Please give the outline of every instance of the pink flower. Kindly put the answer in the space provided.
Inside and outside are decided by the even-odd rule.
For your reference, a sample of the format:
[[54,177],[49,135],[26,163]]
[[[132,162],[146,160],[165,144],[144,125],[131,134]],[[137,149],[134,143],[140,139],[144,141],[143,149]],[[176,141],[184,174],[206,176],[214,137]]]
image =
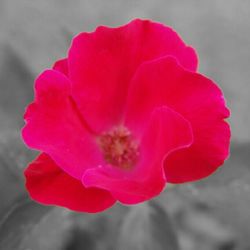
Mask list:
[[78,211],[95,212],[101,211],[113,205],[117,200],[125,204],[135,204],[150,199],[159,194],[167,183],[180,183],[198,180],[211,174],[222,164],[229,154],[230,128],[224,120],[229,116],[221,90],[209,79],[197,73],[197,57],[194,49],[186,45],[171,28],[149,21],[135,20],[119,28],[98,27],[94,33],[82,33],[75,37],[69,50],[68,57],[55,63],[53,69],[46,70],[35,81],[35,101],[28,106],[25,115],[26,125],[21,132],[27,146],[42,152],[35,161],[31,163],[25,171],[27,189],[33,199],[43,204],[50,204],[62,206]]

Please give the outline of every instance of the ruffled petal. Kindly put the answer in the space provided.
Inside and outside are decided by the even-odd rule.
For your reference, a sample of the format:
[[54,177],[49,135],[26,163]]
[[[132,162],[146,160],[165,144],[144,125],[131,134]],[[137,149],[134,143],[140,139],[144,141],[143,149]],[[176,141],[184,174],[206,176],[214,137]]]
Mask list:
[[47,70],[38,77],[35,84],[35,92],[36,90],[35,100],[27,109],[24,117],[26,121],[26,125],[21,132],[24,140],[29,147],[42,151],[50,155],[55,162],[67,173],[76,178],[81,179],[84,170],[89,167],[94,167],[102,163],[102,156],[94,140],[94,136],[90,134],[90,132],[85,125],[82,117],[80,116],[74,101],[71,96],[70,82],[64,75],[54,70]]
[[51,158],[47,154],[42,153],[39,157],[30,164],[25,171],[26,182],[26,186],[32,199],[40,203],[47,205],[56,205],[65,207],[75,211],[84,212],[88,212],[93,213],[102,211],[112,206],[115,202],[115,200],[108,191],[103,190],[96,188],[85,188],[80,181],[70,176],[61,170]]
[[230,131],[228,124],[223,120],[229,116],[229,111],[226,107],[222,92],[211,80],[199,74],[188,71],[181,67],[175,59],[171,57],[166,57],[160,59],[145,63],[139,68],[131,84],[131,87],[129,92],[126,116],[126,121],[129,127],[140,133],[142,124],[141,121],[146,121],[149,117],[150,112],[158,106],[166,105],[182,115],[190,122],[193,130],[194,138],[194,143],[190,148],[181,150],[170,155],[166,160],[165,165],[166,177],[168,182],[176,183],[197,180],[207,176],[214,172],[224,161],[228,156],[229,151]]
[[193,139],[191,126],[183,117],[167,107],[164,106],[153,111],[151,118],[144,130],[144,132],[140,144],[140,158],[138,163],[132,171],[125,171],[113,166],[100,166],[97,168],[87,170],[83,176],[83,184],[88,187],[97,187],[105,189],[111,192],[113,196],[121,202],[127,204],[133,204],[147,200],[159,194],[164,187],[166,182],[163,165],[163,162],[166,156],[178,149],[189,147],[192,143]]
[[73,84],[73,95],[82,113],[91,127],[98,131],[108,130],[112,124],[116,124],[121,121],[129,83],[139,65],[146,61],[169,55],[176,57],[183,66],[190,70],[196,70],[197,66],[197,57],[195,51],[191,47],[187,47],[174,30],[161,24],[137,19],[124,26],[117,28],[99,27],[94,33],[82,33],[74,38],[68,57],[69,67],[69,75]]
[[56,70],[62,73],[66,76],[68,76],[68,62],[67,58],[63,58],[65,59],[61,59],[55,62],[52,68],[55,70]]
[[165,170],[168,182],[175,183],[182,183],[199,180],[202,178],[206,177],[216,171],[218,167],[222,165],[229,155],[230,133],[230,128],[228,124],[224,121],[218,122],[213,122],[213,120],[210,124],[208,120],[208,124],[202,127],[196,131],[196,139],[191,147],[187,149],[175,152],[168,157],[165,162]]

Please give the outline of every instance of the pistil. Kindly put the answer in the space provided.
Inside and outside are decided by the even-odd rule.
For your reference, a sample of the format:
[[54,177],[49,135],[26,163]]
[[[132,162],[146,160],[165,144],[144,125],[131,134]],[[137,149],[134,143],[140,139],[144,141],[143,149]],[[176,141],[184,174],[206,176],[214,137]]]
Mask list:
[[104,159],[110,164],[116,167],[119,167],[123,169],[131,169],[136,163],[138,158],[139,152],[138,142],[134,139],[130,131],[126,127],[122,126],[118,126],[109,131],[102,134],[99,139],[99,143],[101,148],[104,155]]

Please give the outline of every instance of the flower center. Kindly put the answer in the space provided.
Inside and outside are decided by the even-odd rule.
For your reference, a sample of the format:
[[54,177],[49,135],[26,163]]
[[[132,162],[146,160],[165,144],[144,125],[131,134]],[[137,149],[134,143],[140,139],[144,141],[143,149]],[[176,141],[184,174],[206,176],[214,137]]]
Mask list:
[[111,130],[102,134],[99,139],[100,146],[104,155],[105,160],[109,163],[115,166],[119,167],[123,169],[131,169],[135,164],[138,158],[139,152],[138,148],[138,144],[133,138],[131,133],[127,128],[122,126],[117,126],[119,127],[115,127]]

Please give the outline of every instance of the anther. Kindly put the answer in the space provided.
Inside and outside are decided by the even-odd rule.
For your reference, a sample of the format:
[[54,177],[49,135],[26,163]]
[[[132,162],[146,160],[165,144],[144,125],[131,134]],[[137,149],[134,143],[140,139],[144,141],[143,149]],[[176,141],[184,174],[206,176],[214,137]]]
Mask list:
[[119,167],[123,169],[130,169],[136,164],[138,157],[139,153],[138,144],[133,137],[131,133],[128,129],[123,126],[118,126],[120,127],[116,127],[109,131],[102,134],[99,139],[99,143],[101,148],[104,155],[104,159],[110,164],[114,166]]

